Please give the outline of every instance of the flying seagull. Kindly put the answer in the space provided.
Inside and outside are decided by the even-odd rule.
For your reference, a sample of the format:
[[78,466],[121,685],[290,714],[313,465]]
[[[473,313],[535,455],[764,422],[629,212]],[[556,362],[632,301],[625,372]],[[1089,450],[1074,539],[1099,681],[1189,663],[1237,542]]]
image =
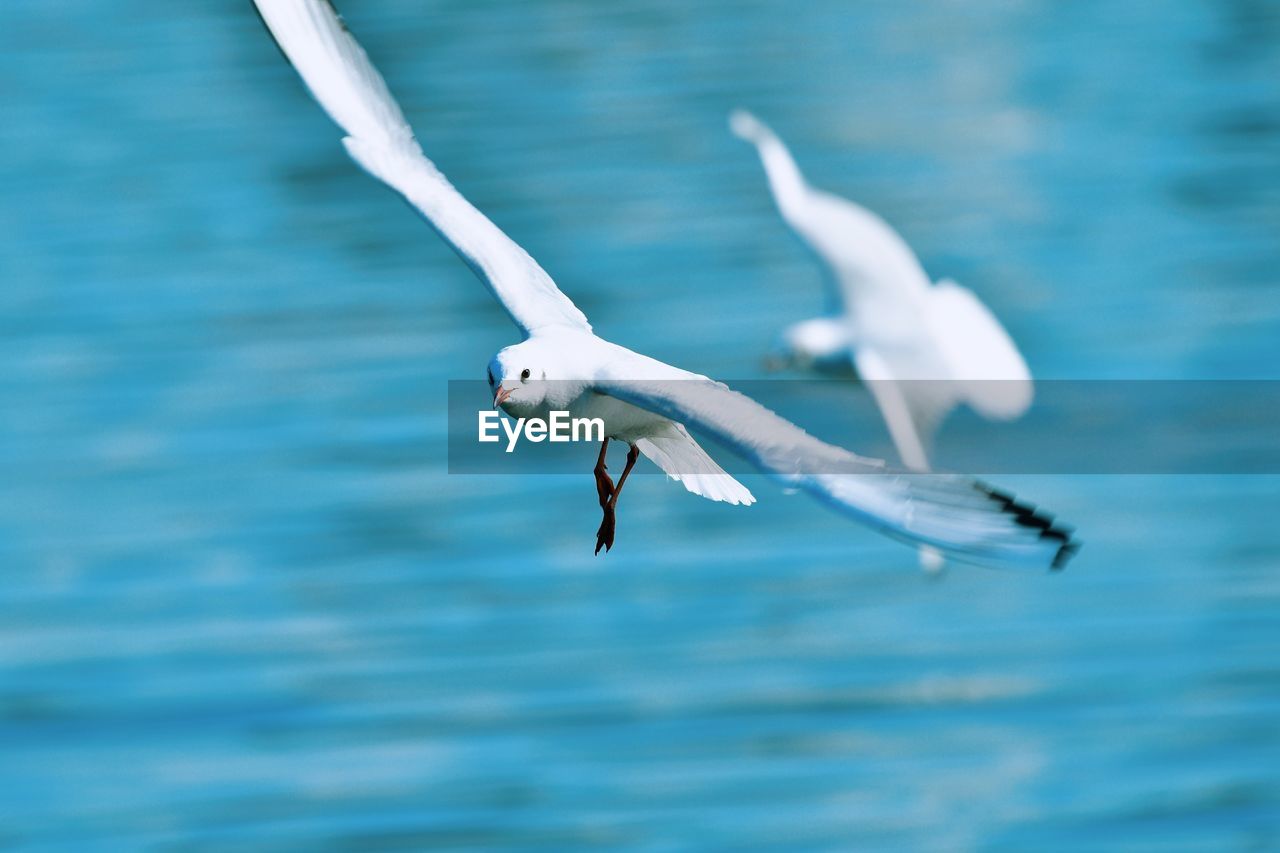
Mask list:
[[[825,374],[853,374],[865,381],[883,416],[902,463],[911,470],[929,471],[928,449],[934,430],[954,407],[965,403],[989,420],[1011,420],[1024,414],[1034,393],[1029,369],[1003,326],[971,291],[945,278],[933,285],[915,254],[899,234],[876,214],[855,203],[809,186],[783,141],[750,112],[735,110],[729,118],[732,132],[756,147],[780,216],[828,268],[832,290],[829,314],[792,324],[782,332],[775,361]],[[922,565],[934,571],[942,566],[936,551],[927,548],[921,550]]]
[[[318,102],[346,134],[343,143],[355,162],[403,196],[476,272],[523,333],[523,341],[498,351],[488,366],[495,405],[515,417],[546,416],[551,410],[604,419],[605,435],[594,471],[603,515],[595,550],[613,545],[616,505],[625,482],[641,453],[695,494],[734,504],[754,503],[751,493],[711,459],[685,428],[690,425],[724,444],[788,488],[802,490],[882,532],[915,544],[927,544],[961,560],[994,565],[1061,568],[1079,546],[1068,529],[1055,524],[1049,515],[968,477],[905,473],[815,439],[790,422],[722,384],[639,354],[595,335],[585,317],[532,258],[463,197],[424,154],[380,75],[326,0],[254,0],[263,20]],[[628,444],[627,463],[615,484],[604,464],[610,439]]]

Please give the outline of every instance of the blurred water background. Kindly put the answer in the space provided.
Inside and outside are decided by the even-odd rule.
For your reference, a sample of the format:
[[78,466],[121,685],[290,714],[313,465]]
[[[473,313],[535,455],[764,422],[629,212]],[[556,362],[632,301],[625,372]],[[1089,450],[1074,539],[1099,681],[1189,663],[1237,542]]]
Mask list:
[[[0,712],[0,846],[38,849],[412,849],[433,846],[1079,849],[1156,844],[1195,851],[1280,846],[1280,550],[1278,477],[1002,477],[1080,526],[1086,549],[1064,575],[1026,576],[957,567],[938,583],[920,575],[912,552],[756,479],[757,507],[713,506],[654,476],[636,479],[623,500],[614,553],[592,558],[598,511],[586,460],[581,476],[466,476],[446,474],[444,401],[448,379],[475,379],[515,331],[469,272],[411,212],[354,167],[245,2],[227,0],[10,0],[0,13]],[[729,3],[452,2],[347,0],[341,8],[401,99],[428,152],[465,193],[540,260],[607,338],[723,379],[754,379],[776,329],[821,307],[820,272],[774,214],[755,155],[724,127],[731,106],[751,107],[787,139],[814,182],[878,209],[914,243],[930,272],[971,285],[1006,323],[1038,376],[1061,378],[1276,378],[1280,325],[1280,3],[1258,0]],[[887,449],[874,425],[850,446]],[[850,410],[871,405],[851,388]]]

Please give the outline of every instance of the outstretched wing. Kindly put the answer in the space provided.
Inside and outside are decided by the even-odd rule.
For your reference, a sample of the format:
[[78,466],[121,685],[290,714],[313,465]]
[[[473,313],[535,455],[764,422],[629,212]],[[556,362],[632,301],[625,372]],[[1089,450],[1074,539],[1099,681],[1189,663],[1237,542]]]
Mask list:
[[1030,406],[1033,395],[1033,384],[1029,369],[1013,341],[1000,323],[972,291],[948,279],[942,279],[929,292],[926,320],[950,377],[954,381],[958,395],[984,417],[999,420],[1010,420],[1022,416]]
[[635,443],[642,453],[674,480],[682,483],[689,492],[712,500],[747,506],[755,503],[755,498],[747,488],[722,469],[715,461],[688,433],[683,425],[671,421],[668,430],[637,439]]
[[527,333],[546,326],[565,325],[587,330],[591,329],[583,313],[560,291],[545,271],[520,247],[472,205],[448,181],[426,157],[384,81],[327,0],[253,0],[269,30],[320,105],[347,135],[343,141],[350,155],[371,174],[405,197],[483,280],[518,326]]
[[828,268],[836,302],[847,312],[857,312],[861,303],[881,292],[888,298],[876,299],[876,323],[883,320],[885,310],[909,310],[910,304],[903,305],[903,297],[928,287],[929,281],[920,261],[901,236],[878,215],[848,200],[809,186],[786,145],[769,127],[747,111],[737,110],[730,117],[730,127],[737,136],[756,145],[774,200],[783,219]]
[[910,473],[889,468],[882,461],[859,456],[816,439],[782,417],[720,383],[635,354],[611,361],[593,383],[598,391],[652,411],[712,436],[782,484],[807,491],[840,511],[891,536],[917,544],[931,545],[958,560],[989,565],[1062,568],[1079,546],[1068,529],[1053,522],[1052,517],[974,479],[956,475]]

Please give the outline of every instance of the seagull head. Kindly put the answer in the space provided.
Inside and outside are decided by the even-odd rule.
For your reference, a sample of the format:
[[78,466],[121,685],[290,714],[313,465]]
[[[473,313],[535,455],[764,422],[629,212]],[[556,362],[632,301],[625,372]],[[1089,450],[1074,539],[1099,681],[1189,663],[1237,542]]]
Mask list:
[[489,385],[493,395],[493,406],[515,417],[528,417],[544,409],[565,407],[577,395],[567,386],[580,384],[563,382],[567,372],[562,368],[562,354],[548,342],[532,337],[524,342],[502,349],[490,361],[487,372]]

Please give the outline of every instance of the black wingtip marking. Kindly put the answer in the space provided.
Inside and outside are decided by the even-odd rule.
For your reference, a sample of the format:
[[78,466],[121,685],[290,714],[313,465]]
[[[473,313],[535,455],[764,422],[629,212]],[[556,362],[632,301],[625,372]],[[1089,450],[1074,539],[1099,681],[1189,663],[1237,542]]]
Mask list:
[[977,489],[1000,505],[1002,510],[1012,515],[1016,524],[1039,531],[1039,539],[1050,540],[1060,543],[1050,566],[1052,571],[1061,571],[1081,547],[1081,543],[1073,538],[1074,528],[1068,525],[1058,524],[1052,514],[1038,509],[1033,503],[1020,501],[1011,493],[979,483]]
[[1061,571],[1075,554],[1081,549],[1082,545],[1079,541],[1071,541],[1062,545],[1059,549],[1051,565],[1051,571]]

